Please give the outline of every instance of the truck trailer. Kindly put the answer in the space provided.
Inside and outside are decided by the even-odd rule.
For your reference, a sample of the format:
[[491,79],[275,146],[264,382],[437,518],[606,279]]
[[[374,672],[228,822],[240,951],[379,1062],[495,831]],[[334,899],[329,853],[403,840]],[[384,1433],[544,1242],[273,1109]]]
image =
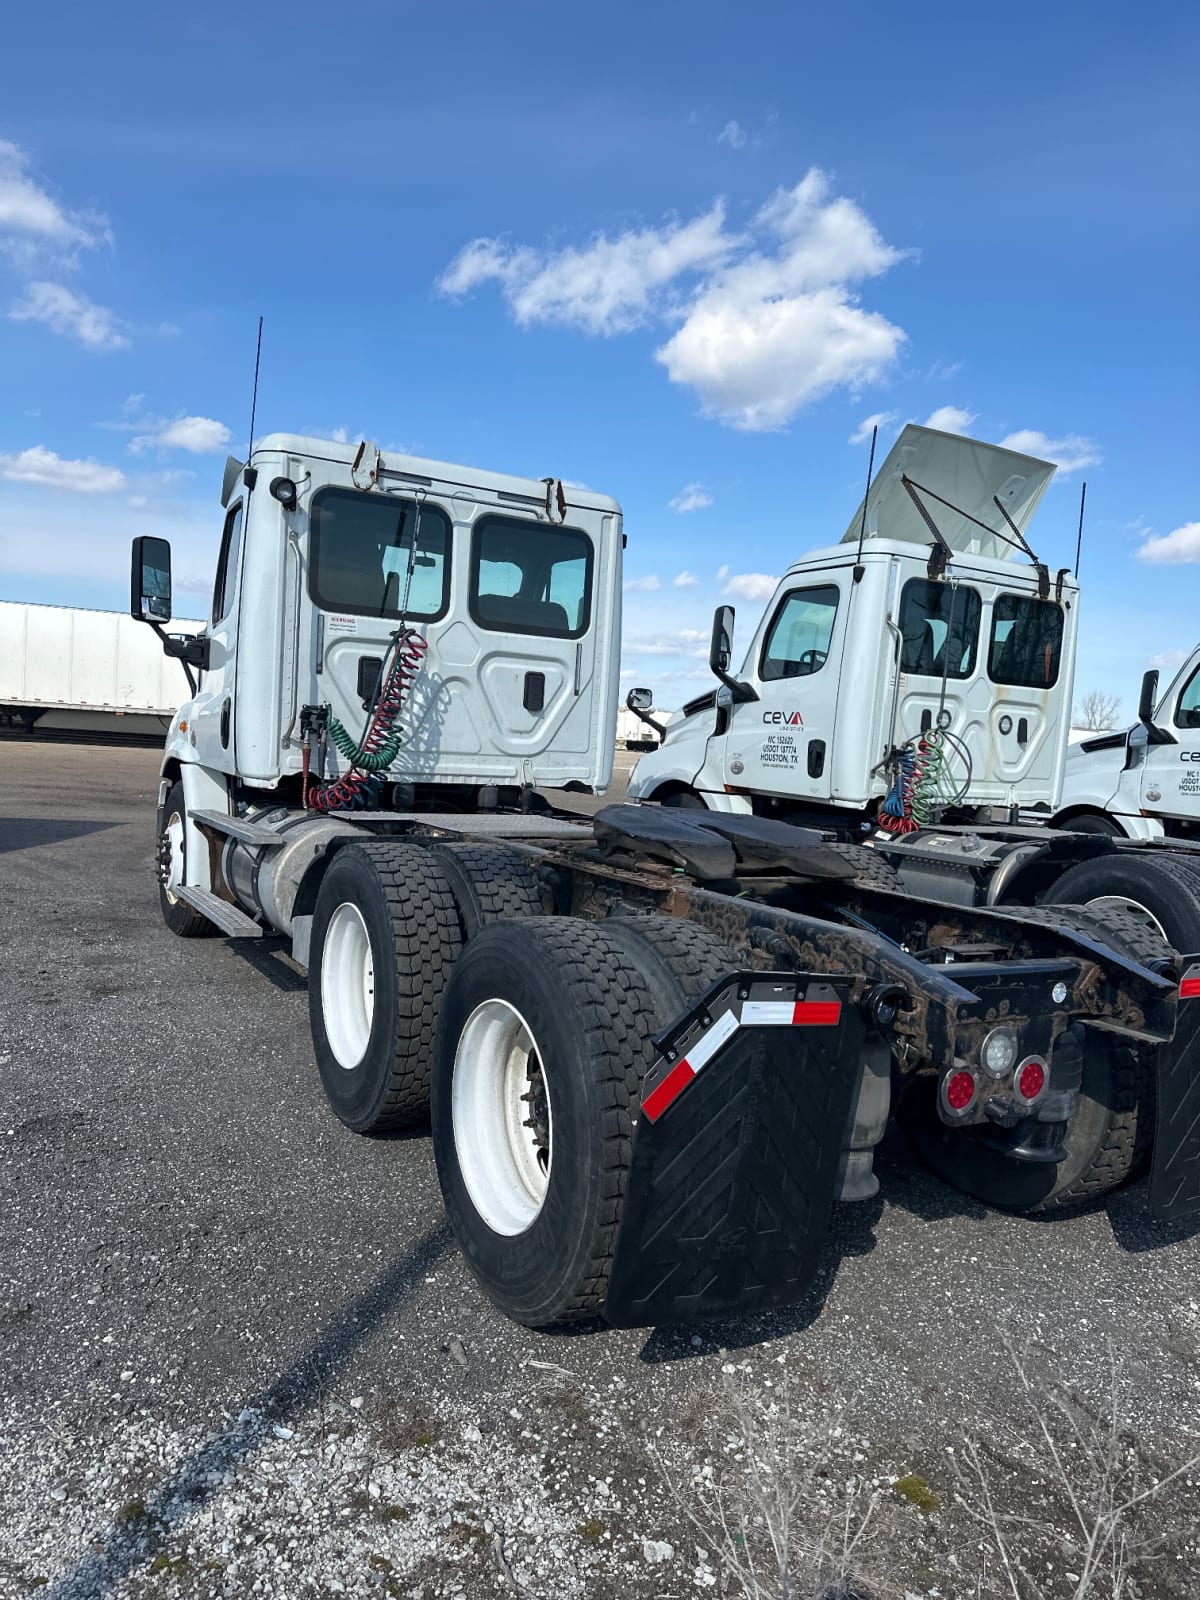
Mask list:
[[[600,1317],[628,1326],[746,1312],[795,1300],[813,1279],[834,1203],[876,1193],[872,1151],[898,1108],[937,1171],[988,1202],[1021,1210],[1069,1207],[1132,1177],[1152,1153],[1151,1203],[1171,1217],[1200,1205],[1200,1122],[1191,1062],[1200,1014],[1200,953],[1176,951],[1133,916],[1061,906],[995,905],[910,883],[875,851],[778,817],[656,804],[609,804],[591,818],[570,810],[571,794],[602,792],[610,781],[617,705],[623,524],[617,501],[576,487],[277,433],[227,465],[212,625],[192,642],[171,639],[170,545],[156,538],[134,541],[131,608],[186,665],[196,689],[173,718],[162,760],[155,855],[163,920],[179,936],[282,937],[306,974],[314,1058],[332,1112],[363,1135],[430,1120],[441,1191],[467,1265],[504,1313],[532,1327]],[[1061,852],[1098,846],[1056,833]]]
[[[0,724],[26,730],[163,735],[188,684],[178,661],[166,658],[154,639],[126,613],[40,604],[0,601]],[[176,633],[199,634],[203,622],[178,619],[171,624]]]

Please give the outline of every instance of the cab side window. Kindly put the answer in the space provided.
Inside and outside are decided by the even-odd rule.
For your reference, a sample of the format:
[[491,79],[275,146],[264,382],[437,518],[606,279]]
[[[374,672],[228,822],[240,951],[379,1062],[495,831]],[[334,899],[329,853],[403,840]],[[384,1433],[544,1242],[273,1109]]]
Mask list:
[[243,504],[240,500],[228,513],[222,536],[214,588],[212,615],[212,624],[216,625],[228,614],[236,585],[239,561],[243,518]]
[[789,592],[780,604],[765,641],[760,666],[760,680],[768,681],[811,675],[823,667],[827,658],[835,622],[840,592],[834,584]]
[[1200,667],[1198,667],[1186,684],[1178,699],[1175,717],[1175,726],[1185,729],[1200,729]]

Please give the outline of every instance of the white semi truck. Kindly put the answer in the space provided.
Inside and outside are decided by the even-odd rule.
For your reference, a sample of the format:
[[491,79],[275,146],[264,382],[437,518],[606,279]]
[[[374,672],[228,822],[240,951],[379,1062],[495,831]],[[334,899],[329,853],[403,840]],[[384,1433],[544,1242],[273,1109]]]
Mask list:
[[1200,646],[1183,663],[1164,693],[1159,693],[1159,672],[1149,670],[1142,680],[1137,723],[1126,731],[1102,733],[1086,738],[1068,751],[1060,801],[1053,819],[1055,826],[1141,840],[1200,840]]
[[[545,804],[542,793],[603,790],[612,772],[619,653],[623,518],[615,501],[577,488],[276,433],[227,466],[212,626],[194,642],[171,639],[170,545],[135,540],[131,607],[197,679],[171,726],[162,763],[155,855],[163,919],[177,935],[282,936],[307,974],[314,1057],[329,1104],[348,1127],[367,1134],[430,1118],[443,1199],[465,1258],[498,1307],[531,1326],[595,1317],[632,1325],[747,1311],[796,1299],[816,1271],[833,1203],[875,1193],[871,1151],[900,1105],[932,1165],[971,1194],[1018,1210],[1070,1206],[1133,1176],[1153,1148],[1151,1200],[1162,1216],[1200,1206],[1200,1135],[1190,1054],[1200,1018],[1200,954],[1174,951],[1143,922],[1066,907],[1002,909],[907,884],[878,854],[772,818],[627,803],[587,817]],[[1078,835],[1053,835],[1068,856]]]
[[[1054,469],[1051,464],[985,443],[909,424],[903,430],[838,543],[812,551],[793,563],[767,606],[737,678],[730,675],[733,608],[717,610],[710,663],[718,685],[674,716],[659,747],[638,761],[628,792],[639,799],[830,827],[845,838],[866,837],[912,890],[977,905],[1070,903],[1134,913],[1178,951],[1200,948],[1200,851],[1183,844],[1167,853],[1162,825],[1130,814],[1155,796],[1163,814],[1200,783],[1200,735],[1187,731],[1200,679],[1184,670],[1161,705],[1170,734],[1146,716],[1133,733],[1087,741],[1067,756],[1080,594],[1071,572],[1038,562],[1026,534]],[[1034,809],[1078,836],[1069,845],[1044,828],[1015,825]],[[653,695],[634,689],[629,704],[648,715]],[[1118,843],[1117,833],[1145,843],[1138,851]]]

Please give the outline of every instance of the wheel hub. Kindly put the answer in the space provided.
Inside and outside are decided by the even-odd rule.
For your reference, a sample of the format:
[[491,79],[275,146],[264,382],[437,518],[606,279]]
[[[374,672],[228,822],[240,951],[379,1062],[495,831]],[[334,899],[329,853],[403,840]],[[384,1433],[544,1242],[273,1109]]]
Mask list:
[[509,1002],[493,998],[478,1006],[464,1025],[456,1050],[451,1091],[452,1124],[460,1171],[471,1201],[488,1228],[509,1238],[524,1232],[534,1224],[543,1209],[553,1163],[553,1115],[542,1057],[529,1024]]

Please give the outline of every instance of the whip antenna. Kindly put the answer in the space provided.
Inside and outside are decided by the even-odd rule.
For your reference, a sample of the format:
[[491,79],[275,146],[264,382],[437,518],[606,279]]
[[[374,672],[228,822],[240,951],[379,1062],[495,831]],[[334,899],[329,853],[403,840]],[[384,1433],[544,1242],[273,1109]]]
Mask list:
[[860,581],[863,574],[861,561],[867,516],[868,499],[873,475],[873,464],[878,431],[877,423],[872,429],[866,489],[864,498],[854,578],[855,583]]
[[252,398],[252,404],[247,462],[249,463],[252,457],[255,426],[257,397],[259,378],[263,325],[263,318],[260,314],[258,322],[256,353]]
[[1080,562],[1086,495],[1086,481],[1081,485],[1081,497],[1080,502],[1075,569],[1074,575],[1078,578]]

